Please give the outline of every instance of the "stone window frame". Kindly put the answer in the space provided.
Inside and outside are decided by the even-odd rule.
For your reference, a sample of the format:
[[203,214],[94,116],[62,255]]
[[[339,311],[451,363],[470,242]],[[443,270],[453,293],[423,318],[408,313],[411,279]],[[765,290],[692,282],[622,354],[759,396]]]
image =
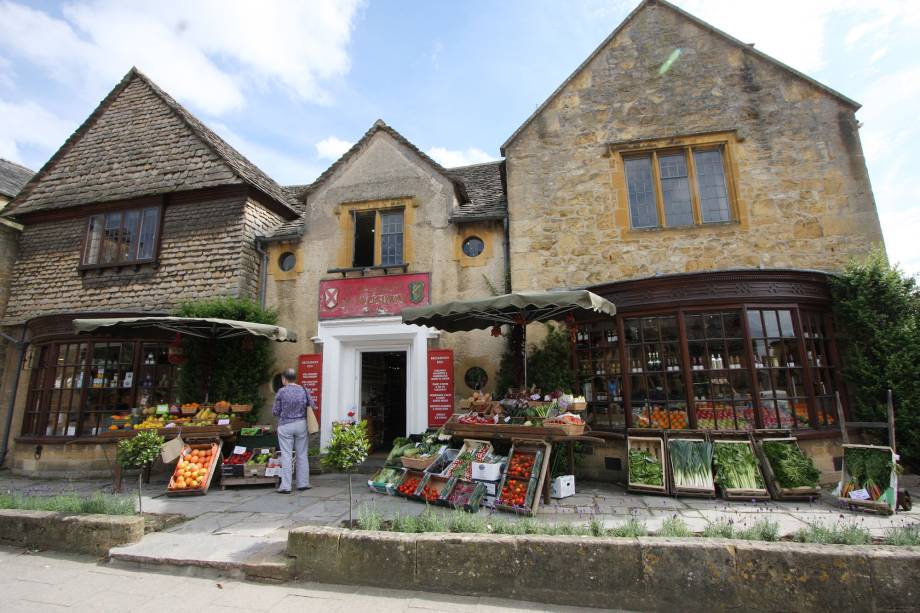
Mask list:
[[[737,144],[743,141],[735,129],[712,132],[688,134],[607,143],[607,156],[611,158],[614,188],[617,198],[617,207],[623,210],[617,216],[618,225],[622,225],[630,233],[642,233],[652,231],[677,231],[740,225],[747,228],[746,210],[740,198],[737,182],[738,172],[736,153]],[[682,152],[688,164],[693,217],[694,221],[692,225],[667,226],[665,222],[665,207],[657,159],[657,155]],[[730,219],[726,221],[703,222],[693,151],[721,150]],[[650,156],[655,190],[657,225],[634,227],[631,215],[625,166],[627,159]]]
[[392,267],[407,266],[413,262],[415,253],[414,237],[411,230],[415,221],[415,211],[419,206],[417,201],[409,196],[369,201],[353,202],[343,202],[336,206],[334,213],[338,219],[340,235],[339,251],[336,259],[339,269],[356,270],[353,265],[354,253],[355,224],[354,217],[356,213],[375,212],[374,267],[382,267],[382,259],[381,239],[382,235],[381,214],[402,209],[403,214],[402,229],[402,262],[398,264],[387,264]]
[[[140,202],[111,204],[93,209],[87,216],[80,251],[80,262],[77,269],[82,271],[154,264],[158,262],[161,243],[164,218],[164,208],[162,200],[158,199],[146,199]],[[122,223],[119,231],[124,231],[124,221],[127,213],[138,211],[137,234],[134,257],[124,258],[119,258],[112,262],[104,263],[100,262],[103,243],[99,243],[96,263],[87,263],[89,252],[92,242],[90,233],[94,219],[101,217],[104,223],[105,216],[114,213],[121,213]],[[146,258],[138,258],[136,254],[140,244],[140,233],[145,216],[148,211],[156,211],[156,222],[152,238],[153,248],[151,256]]]

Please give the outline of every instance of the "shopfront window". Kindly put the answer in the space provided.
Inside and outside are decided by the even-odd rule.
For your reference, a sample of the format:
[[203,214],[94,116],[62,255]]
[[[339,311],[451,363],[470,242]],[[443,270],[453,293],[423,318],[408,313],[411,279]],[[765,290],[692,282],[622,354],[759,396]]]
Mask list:
[[94,436],[108,427],[107,418],[114,414],[128,412],[131,408],[178,401],[176,387],[178,368],[168,364],[167,343],[106,340],[52,343],[34,347],[28,397],[22,432],[23,436],[50,437]]
[[740,304],[735,307],[709,310],[684,309],[673,312],[584,324],[577,329],[575,350],[580,391],[587,398],[589,423],[596,429],[631,427],[662,429],[751,430],[757,428],[807,429],[834,427],[837,422],[835,398],[837,366],[826,313],[794,307],[746,307]]

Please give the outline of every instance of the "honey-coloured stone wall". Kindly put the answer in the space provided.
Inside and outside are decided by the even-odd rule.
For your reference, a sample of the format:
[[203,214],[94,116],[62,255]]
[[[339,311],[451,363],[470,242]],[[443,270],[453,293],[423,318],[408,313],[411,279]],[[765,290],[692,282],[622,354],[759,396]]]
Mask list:
[[[505,147],[510,222],[512,283],[514,290],[586,285],[658,274],[734,268],[802,268],[834,270],[884,243],[860,143],[855,105],[690,19],[667,5],[651,2],[644,5]],[[708,136],[726,138],[735,211],[732,223],[675,229],[631,230],[622,159],[623,147],[681,145]],[[663,64],[676,54],[678,58],[664,71]]]

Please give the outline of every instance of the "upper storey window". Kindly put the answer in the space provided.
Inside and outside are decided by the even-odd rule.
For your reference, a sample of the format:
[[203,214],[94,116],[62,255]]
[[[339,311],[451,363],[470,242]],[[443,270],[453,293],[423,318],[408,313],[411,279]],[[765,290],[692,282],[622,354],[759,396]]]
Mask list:
[[90,216],[87,225],[82,261],[82,266],[93,267],[114,266],[152,262],[156,256],[161,213],[159,206],[108,211]]
[[352,267],[360,268],[375,266],[396,266],[404,263],[404,212],[402,208],[384,210],[353,211],[354,218],[353,223],[354,229]]
[[688,146],[675,149],[671,148],[636,154],[624,155],[624,162],[631,228],[681,227],[733,221],[733,217],[726,172],[724,148],[720,146]]

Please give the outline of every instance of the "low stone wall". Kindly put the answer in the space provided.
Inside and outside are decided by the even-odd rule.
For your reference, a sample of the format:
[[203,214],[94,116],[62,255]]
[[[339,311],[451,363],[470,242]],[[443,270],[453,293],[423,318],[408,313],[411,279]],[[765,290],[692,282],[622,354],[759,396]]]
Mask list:
[[834,546],[754,542],[716,539],[620,538],[422,534],[352,531],[337,528],[303,527],[289,532],[288,547],[295,577],[315,581],[512,598],[547,603],[641,610],[709,611],[736,608],[749,611],[914,610],[920,596],[920,548],[898,548],[878,546]]
[[142,516],[75,515],[45,511],[35,511],[8,509],[0,509],[0,544],[9,546],[34,548],[106,556],[110,548],[139,541],[144,536],[144,520]]

